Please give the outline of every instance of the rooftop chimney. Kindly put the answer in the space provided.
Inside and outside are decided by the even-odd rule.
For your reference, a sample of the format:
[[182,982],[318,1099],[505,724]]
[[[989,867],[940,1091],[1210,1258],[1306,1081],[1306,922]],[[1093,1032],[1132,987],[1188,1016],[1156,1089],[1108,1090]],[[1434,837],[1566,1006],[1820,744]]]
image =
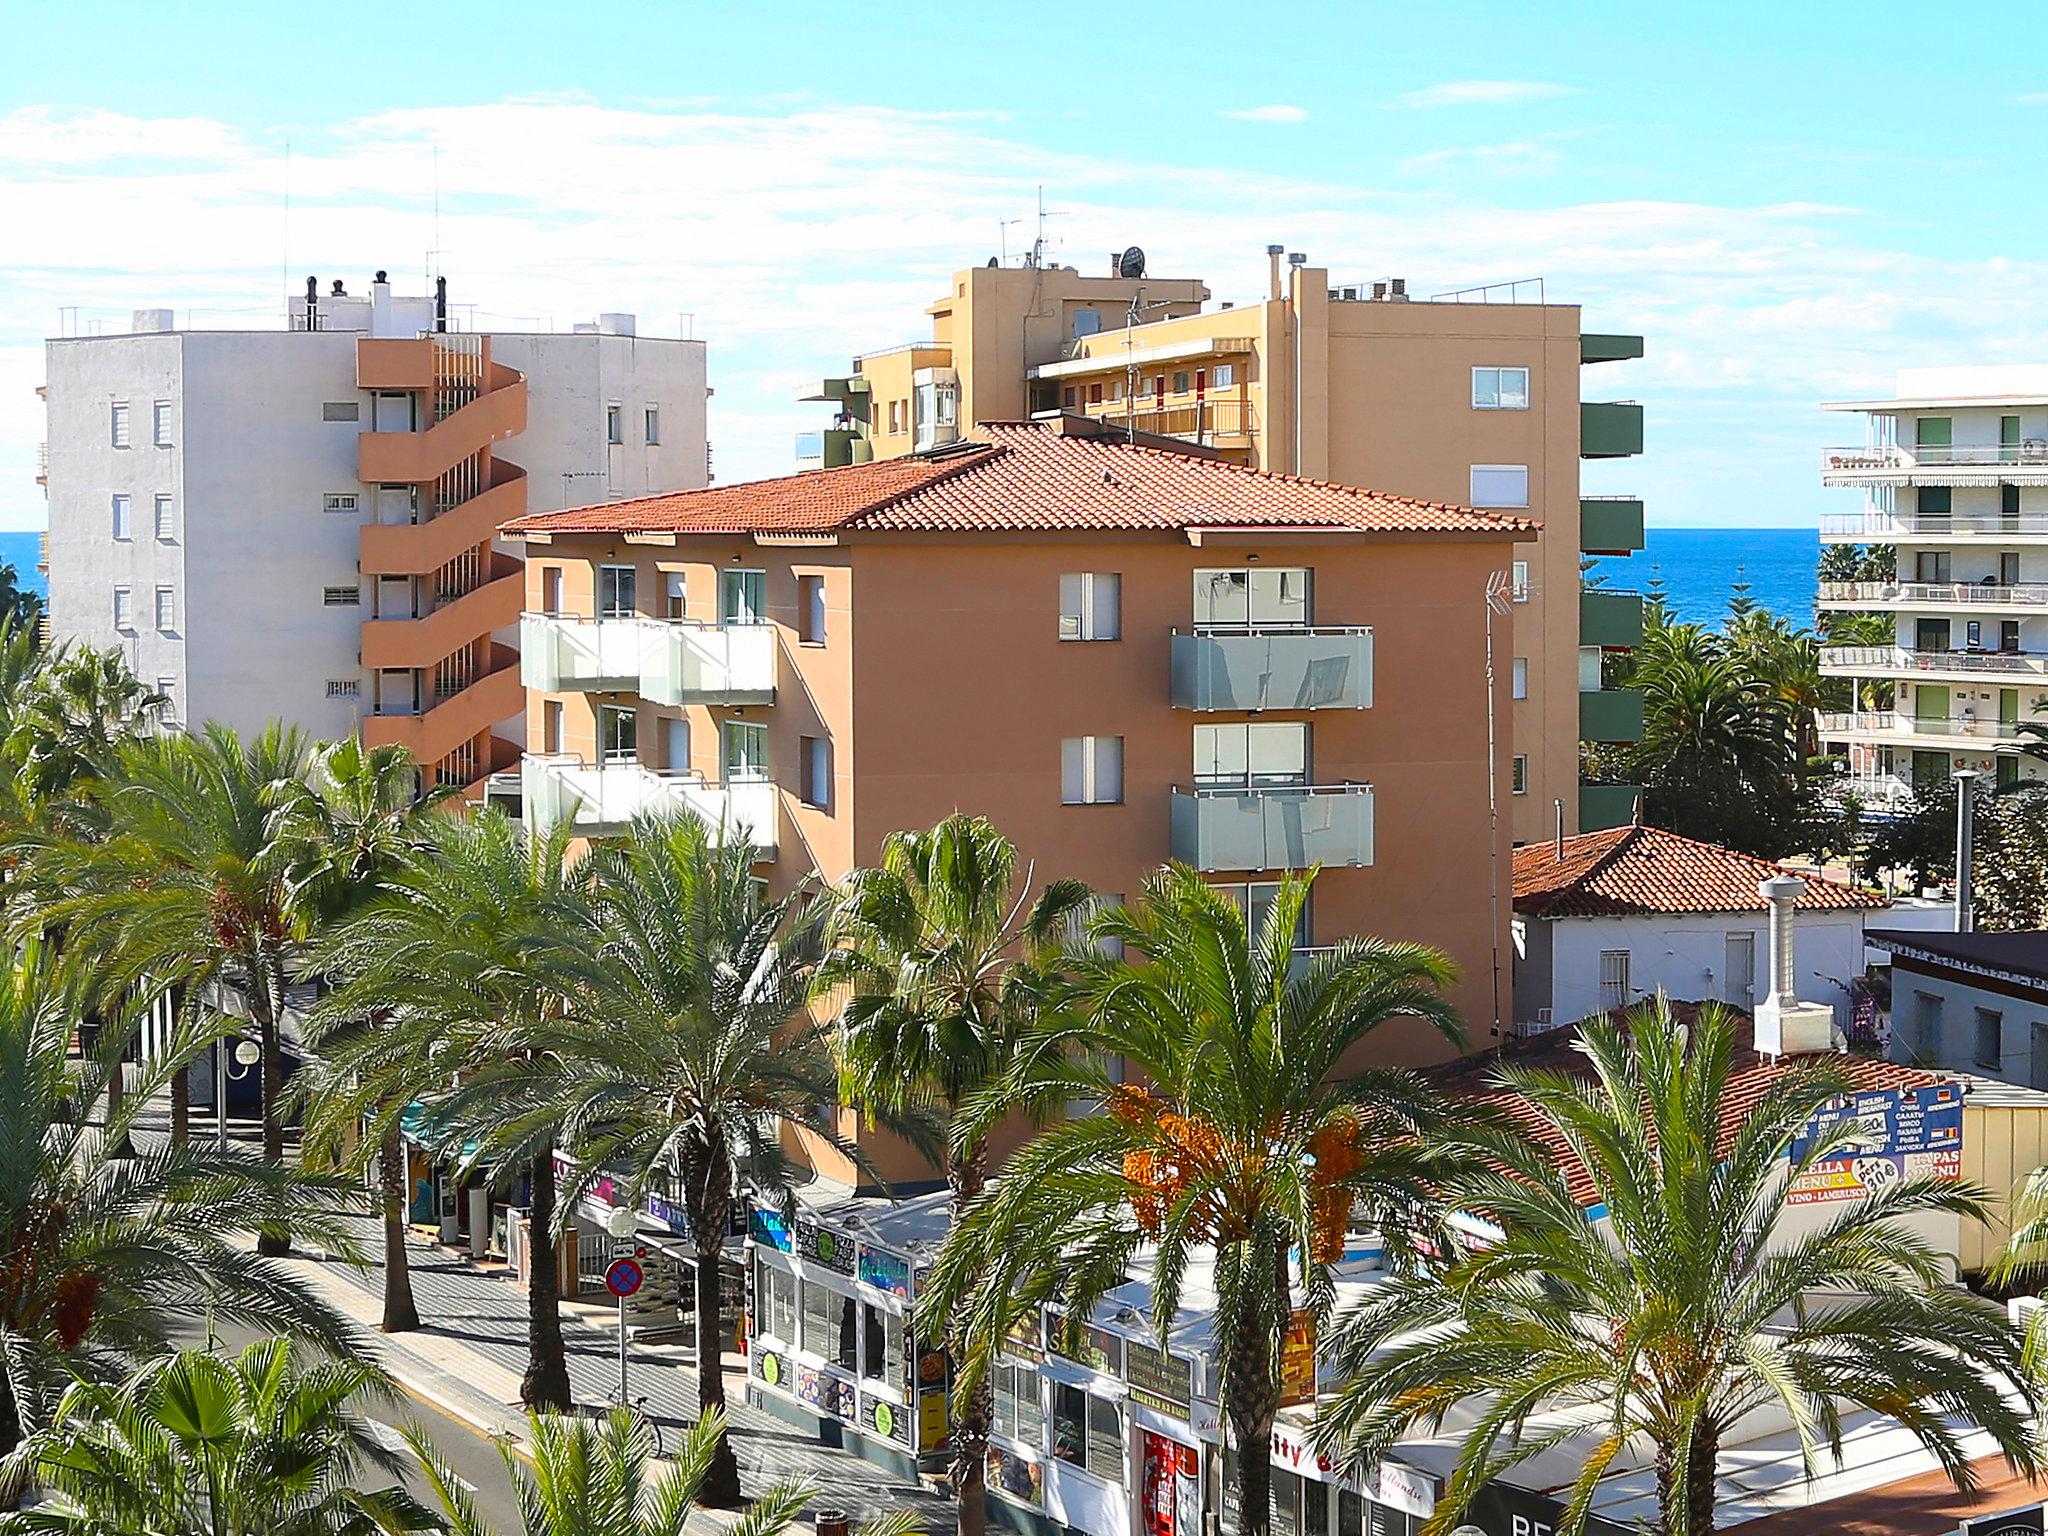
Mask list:
[[1795,906],[1806,884],[1797,876],[1782,874],[1760,881],[1758,891],[1769,905],[1769,945],[1770,993],[1754,1012],[1754,1038],[1757,1051],[1771,1055],[1821,1054],[1834,1048],[1834,1015],[1831,1006],[1799,1001],[1796,996],[1796,969],[1794,951]]
[[1284,252],[1284,246],[1270,243],[1266,249],[1269,259],[1269,300],[1279,300],[1282,296],[1281,269],[1281,259]]
[[1389,299],[1396,302],[1406,302],[1408,298],[1405,278],[1391,278],[1389,282]]
[[146,308],[133,310],[130,331],[137,333],[174,331],[174,311],[168,308]]
[[1371,286],[1371,298],[1375,301],[1385,301],[1388,291],[1388,283],[1383,280],[1373,282]]
[[346,291],[343,280],[337,279],[332,282],[331,296],[336,297],[346,297]]

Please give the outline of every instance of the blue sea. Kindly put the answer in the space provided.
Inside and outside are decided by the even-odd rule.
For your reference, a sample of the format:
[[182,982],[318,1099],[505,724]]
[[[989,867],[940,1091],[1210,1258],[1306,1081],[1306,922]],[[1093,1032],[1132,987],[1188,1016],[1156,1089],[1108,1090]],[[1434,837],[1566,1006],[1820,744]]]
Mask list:
[[1660,579],[1669,613],[1682,620],[1717,626],[1726,618],[1728,603],[1737,582],[1748,582],[1749,594],[1759,606],[1810,629],[1815,621],[1816,565],[1820,550],[1817,534],[1812,529],[1650,528],[1646,530],[1646,548],[1626,558],[1599,558],[1589,576],[1604,576],[1607,586],[1649,593]]
[[0,531],[0,562],[13,565],[19,587],[47,596],[47,579],[36,569],[40,535],[34,531]]

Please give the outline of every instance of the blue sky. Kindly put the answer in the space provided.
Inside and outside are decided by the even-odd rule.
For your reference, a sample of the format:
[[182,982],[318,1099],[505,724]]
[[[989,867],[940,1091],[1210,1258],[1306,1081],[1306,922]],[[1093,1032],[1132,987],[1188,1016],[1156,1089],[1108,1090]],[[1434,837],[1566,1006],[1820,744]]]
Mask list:
[[[819,419],[790,393],[862,349],[915,337],[947,273],[1028,238],[1036,185],[1045,184],[1057,257],[1092,270],[1110,248],[1142,243],[1162,275],[1205,275],[1220,298],[1256,293],[1269,240],[1306,252],[1340,281],[1404,274],[1418,293],[1541,274],[1551,298],[1584,304],[1589,328],[1644,332],[1649,357],[1588,372],[1587,393],[1645,401],[1650,449],[1642,460],[1588,467],[1589,491],[1642,491],[1662,524],[1806,524],[1845,496],[1818,488],[1816,453],[1844,430],[1816,401],[1882,391],[1899,365],[2047,359],[2048,221],[2036,188],[2048,140],[2048,18],[2038,6],[1979,4],[1956,24],[1922,4],[1411,4],[1095,6],[557,4],[64,6],[3,0],[10,66],[0,81],[0,527],[38,526],[41,346],[63,306],[117,329],[134,306],[170,304],[199,324],[272,324],[290,275],[420,277],[436,230],[454,297],[509,325],[636,310],[644,331],[674,335],[682,311],[711,345],[712,435],[721,480],[786,470],[792,434]],[[282,217],[288,140],[293,213]]]

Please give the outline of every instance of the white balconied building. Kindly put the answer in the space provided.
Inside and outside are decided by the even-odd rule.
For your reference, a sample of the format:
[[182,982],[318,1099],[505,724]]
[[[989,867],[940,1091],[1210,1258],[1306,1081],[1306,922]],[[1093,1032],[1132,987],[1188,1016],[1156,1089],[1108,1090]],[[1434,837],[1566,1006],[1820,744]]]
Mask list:
[[2048,778],[2048,765],[2026,752],[2036,742],[2022,725],[2048,726],[2048,364],[1901,369],[1891,399],[1833,402],[1824,408],[1862,417],[1864,443],[1824,449],[1821,461],[1823,484],[1862,491],[1863,507],[1822,518],[1823,543],[1895,546],[1897,565],[1891,580],[1820,583],[1817,605],[1824,610],[1882,615],[1890,622],[1890,642],[1823,646],[1823,674],[1892,683],[1893,707],[1821,716],[1822,737],[1847,750],[1852,780],[1902,793],[1967,766],[2005,783]]

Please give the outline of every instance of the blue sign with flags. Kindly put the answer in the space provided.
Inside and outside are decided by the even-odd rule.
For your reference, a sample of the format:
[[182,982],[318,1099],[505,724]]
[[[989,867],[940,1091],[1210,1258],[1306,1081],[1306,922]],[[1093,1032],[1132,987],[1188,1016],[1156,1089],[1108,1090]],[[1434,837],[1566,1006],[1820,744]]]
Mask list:
[[1960,1084],[1942,1083],[1907,1088],[1872,1090],[1839,1097],[1818,1111],[1791,1144],[1790,1155],[1796,1162],[1819,1142],[1831,1143],[1828,1154],[1796,1178],[1786,1200],[1793,1205],[1842,1201],[1866,1197],[1909,1177],[1961,1178],[1964,1090]]

